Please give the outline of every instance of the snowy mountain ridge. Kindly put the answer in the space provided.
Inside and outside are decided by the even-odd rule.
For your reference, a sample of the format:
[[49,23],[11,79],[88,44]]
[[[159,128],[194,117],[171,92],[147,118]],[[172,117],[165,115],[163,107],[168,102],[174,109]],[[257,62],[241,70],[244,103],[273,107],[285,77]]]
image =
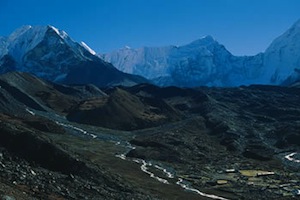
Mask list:
[[189,44],[182,46],[150,47],[146,47],[138,49],[129,49],[125,48],[108,54],[103,54],[99,56],[108,62],[110,62],[120,70],[129,73],[141,75],[151,80],[155,83],[162,86],[175,85],[177,86],[190,87],[202,85],[217,86],[232,86],[238,84],[235,76],[234,80],[224,78],[234,70],[238,70],[236,64],[232,64],[232,60],[238,61],[224,46],[220,44],[211,36],[205,36],[198,40],[194,41]]
[[254,84],[284,84],[299,79],[300,65],[300,19],[285,33],[273,41],[264,53],[261,53],[254,56],[234,56],[222,45],[217,42],[212,36],[205,36],[200,39],[183,46],[151,47],[145,47],[137,49],[126,48],[106,54],[98,55],[106,61],[111,63],[120,70],[126,72],[143,76],[162,86],[174,85],[176,86],[191,87],[203,85],[210,86],[234,86]]
[[[79,60],[89,59],[84,53],[83,48],[79,49],[80,45],[72,40],[64,31],[61,31],[52,26],[24,26],[18,29],[8,36],[6,43],[6,49],[2,55],[2,59],[6,55],[4,58],[4,62],[9,58],[15,62],[12,70],[15,70],[29,72],[50,80],[57,80],[65,76],[66,76],[68,69],[63,69],[65,65],[73,64]],[[67,56],[63,59],[59,57],[63,55]],[[74,53],[76,57],[74,60]]]
[[287,84],[300,80],[300,20],[283,34],[274,40],[265,52],[252,56],[234,56],[221,44],[211,36],[205,36],[186,45],[180,46],[150,47],[145,47],[137,49],[126,47],[107,54],[96,55],[96,52],[83,42],[78,43],[72,40],[67,33],[52,26],[23,26],[7,37],[0,37],[0,73],[15,71],[29,72],[42,78],[53,81],[78,84],[93,83],[102,86],[109,84],[118,84],[125,81],[127,86],[145,81],[145,79],[128,74],[142,75],[158,85],[163,86],[173,85],[182,87],[211,86],[227,87],[254,84]]
[[11,71],[17,71],[28,72],[37,76],[51,81],[76,84],[85,84],[92,83],[100,86],[104,86],[108,84],[117,84],[125,82],[130,85],[135,84],[140,81],[144,82],[145,79],[141,79],[138,77],[121,72],[108,63],[95,56],[95,52],[88,45],[83,42],[79,43],[72,40],[67,33],[52,26],[48,25],[49,26],[24,26],[16,30],[10,35],[7,37],[0,37],[0,73],[5,73]]

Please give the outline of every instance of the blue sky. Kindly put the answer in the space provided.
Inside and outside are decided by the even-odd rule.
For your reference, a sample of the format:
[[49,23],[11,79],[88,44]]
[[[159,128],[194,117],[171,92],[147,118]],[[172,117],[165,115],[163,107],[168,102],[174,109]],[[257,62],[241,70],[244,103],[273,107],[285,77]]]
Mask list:
[[235,55],[252,55],[264,51],[271,42],[300,18],[300,0],[50,0],[0,0],[0,35],[7,36],[14,30],[23,25],[52,25],[67,32],[75,41],[83,41],[98,52],[106,52],[121,48],[126,45],[135,48],[145,46],[162,46],[171,44],[178,45],[186,44],[205,35],[211,35]]

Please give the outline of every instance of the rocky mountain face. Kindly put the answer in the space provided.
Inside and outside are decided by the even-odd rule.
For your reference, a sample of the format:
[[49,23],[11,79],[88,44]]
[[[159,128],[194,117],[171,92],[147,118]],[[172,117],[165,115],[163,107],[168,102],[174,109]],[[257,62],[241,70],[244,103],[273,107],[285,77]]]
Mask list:
[[127,47],[110,53],[98,55],[103,59],[110,62],[120,70],[129,73],[141,75],[151,80],[158,85],[163,86],[174,85],[176,86],[191,87],[203,85],[210,86],[235,86],[255,84],[272,84],[274,85],[287,84],[299,79],[299,73],[300,59],[299,55],[300,35],[300,21],[298,21],[286,32],[275,40],[266,51],[255,56],[234,56],[229,51],[210,36],[205,37],[186,45],[177,47],[173,46],[155,48],[146,47],[138,49],[131,49]]
[[99,86],[118,85],[133,85],[142,82],[146,82],[146,80],[140,77],[123,73],[114,68],[111,64],[107,63],[95,56],[95,52],[88,47],[85,43],[77,43],[70,38],[66,32],[59,30],[52,26],[25,26],[18,29],[9,36],[0,38],[0,73],[3,73],[11,71],[19,71],[31,73],[45,79],[57,82],[72,84],[87,84],[92,83]]

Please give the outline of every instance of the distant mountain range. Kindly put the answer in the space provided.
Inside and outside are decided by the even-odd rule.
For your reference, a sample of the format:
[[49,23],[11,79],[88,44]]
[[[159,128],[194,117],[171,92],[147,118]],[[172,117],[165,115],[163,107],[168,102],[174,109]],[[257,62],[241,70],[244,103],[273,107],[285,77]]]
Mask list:
[[31,73],[39,77],[55,82],[69,84],[93,84],[100,87],[120,85],[130,86],[151,81],[153,83],[160,86],[168,86],[172,85],[181,87],[212,86],[228,87],[255,84],[270,84],[275,85],[290,84],[300,79],[300,20],[281,36],[274,40],[264,53],[260,53],[254,56],[234,56],[211,36],[206,36],[189,44],[183,46],[145,47],[138,49],[132,49],[128,47],[106,54],[97,54],[83,42],[78,43],[71,39],[67,33],[52,26],[23,26],[7,37],[0,37],[0,74],[12,71],[19,71]]
[[106,61],[111,63],[120,70],[124,72],[143,76],[151,80],[156,84],[162,86],[174,85],[176,86],[191,87],[203,85],[210,86],[234,86],[254,84],[267,84],[278,85],[291,83],[299,79],[300,65],[300,19],[288,30],[282,35],[273,41],[264,53],[260,53],[254,56],[234,56],[222,45],[210,36],[204,37],[189,44],[182,46],[150,47],[145,47],[137,49],[132,49],[128,47],[106,54],[99,54],[100,57]]
[[147,82],[147,80],[141,77],[135,75],[131,75],[121,72],[115,68],[109,63],[105,62],[95,55],[95,53],[84,42],[78,43],[71,39],[66,32],[59,30],[52,26],[24,26],[14,31],[9,37],[0,37],[0,72],[4,73],[12,71],[17,71],[28,72],[45,79],[52,81],[70,84],[93,84],[101,87],[117,85],[134,85],[138,83]]

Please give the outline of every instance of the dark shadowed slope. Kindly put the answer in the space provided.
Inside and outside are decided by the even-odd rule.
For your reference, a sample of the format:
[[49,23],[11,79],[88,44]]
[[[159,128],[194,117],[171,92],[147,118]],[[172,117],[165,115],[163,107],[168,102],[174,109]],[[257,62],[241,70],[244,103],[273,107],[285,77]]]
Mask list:
[[108,97],[91,99],[89,100],[83,101],[76,107],[71,110],[67,118],[72,121],[105,127],[114,129],[125,130],[132,130],[156,126],[182,119],[182,115],[176,111],[173,107],[169,105],[159,98],[141,97],[134,95],[120,88],[117,88],[110,92]]
[[137,85],[133,87],[108,88],[103,91],[93,85],[69,86],[50,83],[25,73],[14,72],[0,76],[0,129],[0,195],[12,195],[16,190],[15,197],[34,199],[156,199],[208,199],[201,192],[231,199],[282,199],[287,200],[297,197],[299,188],[300,117],[300,90],[296,87],[284,87],[256,85],[247,87],[229,88],[204,88],[187,89],[172,87],[162,88],[147,84]]

